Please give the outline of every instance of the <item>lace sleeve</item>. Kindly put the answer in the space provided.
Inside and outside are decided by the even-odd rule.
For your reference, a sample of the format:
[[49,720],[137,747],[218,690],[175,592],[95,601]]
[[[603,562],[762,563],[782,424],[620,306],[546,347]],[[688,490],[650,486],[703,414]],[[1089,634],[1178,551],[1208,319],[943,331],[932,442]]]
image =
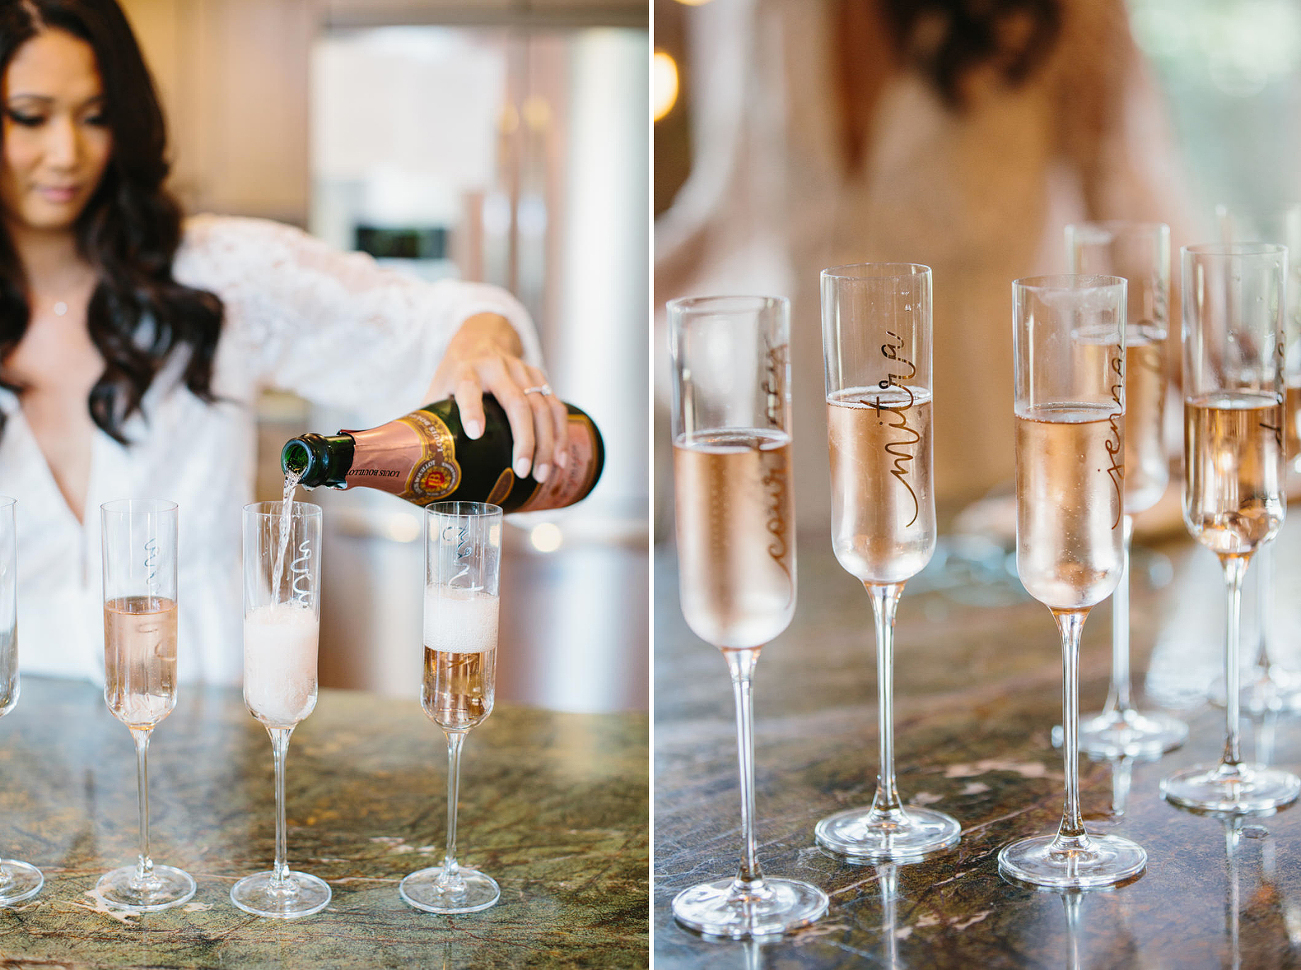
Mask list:
[[528,362],[541,365],[537,333],[526,311],[511,295],[496,287],[454,280],[428,283],[383,268],[366,254],[340,252],[298,229],[265,220],[200,215],[187,221],[184,242],[175,259],[174,274],[178,282],[214,291],[224,302],[223,356],[252,385],[290,390],[311,401],[345,409],[382,407],[396,413],[419,404],[452,335],[467,318],[482,311],[505,316],[520,336]]

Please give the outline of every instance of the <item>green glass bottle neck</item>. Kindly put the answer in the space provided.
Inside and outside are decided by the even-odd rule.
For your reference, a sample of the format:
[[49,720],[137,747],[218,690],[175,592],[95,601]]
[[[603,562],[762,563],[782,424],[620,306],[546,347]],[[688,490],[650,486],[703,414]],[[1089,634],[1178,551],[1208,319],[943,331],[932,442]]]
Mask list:
[[282,450],[281,463],[284,473],[298,476],[300,484],[310,488],[322,486],[343,487],[347,472],[351,466],[354,454],[354,440],[349,434],[327,435],[308,433],[288,441]]

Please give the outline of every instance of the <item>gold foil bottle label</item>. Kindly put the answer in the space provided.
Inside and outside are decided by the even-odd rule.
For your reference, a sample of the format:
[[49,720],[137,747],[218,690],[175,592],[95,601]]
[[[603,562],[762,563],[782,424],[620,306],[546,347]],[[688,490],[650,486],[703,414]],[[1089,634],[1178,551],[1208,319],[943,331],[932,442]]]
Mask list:
[[420,460],[414,466],[401,496],[417,504],[424,505],[440,500],[455,492],[461,482],[461,469],[455,458],[455,445],[453,437],[446,424],[439,417],[424,411],[418,411],[396,420],[415,429],[420,436],[423,448]]
[[461,483],[461,469],[455,458],[454,439],[446,424],[434,415],[421,411],[403,417],[374,429],[343,432],[351,435],[355,442],[354,463],[345,476],[346,485],[371,487],[397,495],[421,506],[442,499],[455,491]]

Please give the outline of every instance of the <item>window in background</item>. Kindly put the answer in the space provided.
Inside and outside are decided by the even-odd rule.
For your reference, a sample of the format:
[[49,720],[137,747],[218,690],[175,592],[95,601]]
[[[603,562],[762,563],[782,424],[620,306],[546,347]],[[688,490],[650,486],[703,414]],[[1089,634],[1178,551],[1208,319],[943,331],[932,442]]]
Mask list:
[[1215,204],[1232,201],[1257,212],[1301,201],[1301,47],[1301,6],[1288,0],[1129,0],[1132,35],[1152,66],[1169,105],[1175,133],[1190,180],[1195,223],[1205,233],[1212,233]]

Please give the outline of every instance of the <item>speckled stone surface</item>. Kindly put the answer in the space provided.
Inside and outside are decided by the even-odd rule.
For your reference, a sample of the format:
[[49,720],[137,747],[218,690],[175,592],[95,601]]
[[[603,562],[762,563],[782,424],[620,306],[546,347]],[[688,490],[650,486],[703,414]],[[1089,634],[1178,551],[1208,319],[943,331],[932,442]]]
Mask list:
[[[1063,805],[1063,765],[1048,737],[1062,715],[1060,641],[1048,610],[1008,582],[972,586],[935,573],[919,577],[900,605],[896,645],[896,753],[903,799],[947,811],[964,825],[958,848],[924,862],[891,867],[843,863],[814,847],[813,827],[820,818],[843,808],[869,804],[876,787],[877,753],[875,669],[870,605],[864,591],[835,562],[826,536],[804,537],[799,548],[799,606],[790,630],[764,651],[755,681],[759,856],[765,873],[803,878],[828,892],[832,908],[818,924],[778,941],[761,945],[705,940],[675,924],[669,907],[675,893],[697,882],[734,875],[739,852],[739,806],[732,698],[724,661],[688,631],[678,609],[674,550],[659,549],[656,562],[655,887],[653,910],[656,970],[887,967],[932,968],[1283,968],[1301,965],[1301,807],[1233,824],[1176,810],[1157,793],[1160,779],[1178,767],[1217,760],[1224,746],[1224,713],[1203,700],[1211,679],[1222,670],[1224,595],[1218,565],[1210,553],[1178,539],[1136,554],[1132,628],[1135,682],[1190,720],[1190,742],[1159,761],[1122,765],[1119,787],[1111,764],[1081,759],[1083,808],[1093,831],[1122,833],[1147,848],[1149,868],[1137,881],[1116,890],[1065,895],[1007,883],[998,875],[997,851],[1010,840],[1055,830]],[[1279,555],[1277,634],[1283,652],[1301,670],[1301,536],[1290,522]],[[1101,708],[1110,664],[1110,608],[1103,604],[1088,618],[1083,639],[1081,710]],[[1301,766],[1301,720],[1244,721],[1244,754],[1259,751],[1295,771]],[[1251,597],[1247,597],[1247,641],[1253,638]]]
[[458,858],[495,876],[503,891],[499,905],[482,913],[449,918],[415,911],[400,900],[397,885],[406,873],[441,861],[445,832],[446,751],[441,732],[424,717],[417,702],[324,690],[315,711],[294,733],[286,765],[289,865],[328,880],[334,900],[321,914],[290,922],[251,917],[231,905],[228,892],[238,877],[270,867],[274,848],[274,800],[270,742],[235,691],[181,689],[177,710],[156,729],[149,751],[153,860],[187,869],[199,884],[194,900],[182,908],[138,916],[107,912],[92,892],[103,871],[136,861],[137,831],[135,758],[128,730],[110,716],[100,691],[89,685],[26,677],[17,709],[0,721],[0,853],[37,864],[47,876],[41,895],[13,910],[0,910],[0,967],[328,968],[645,967],[648,959],[647,719],[641,714],[579,715],[501,706],[468,739],[463,756]]

